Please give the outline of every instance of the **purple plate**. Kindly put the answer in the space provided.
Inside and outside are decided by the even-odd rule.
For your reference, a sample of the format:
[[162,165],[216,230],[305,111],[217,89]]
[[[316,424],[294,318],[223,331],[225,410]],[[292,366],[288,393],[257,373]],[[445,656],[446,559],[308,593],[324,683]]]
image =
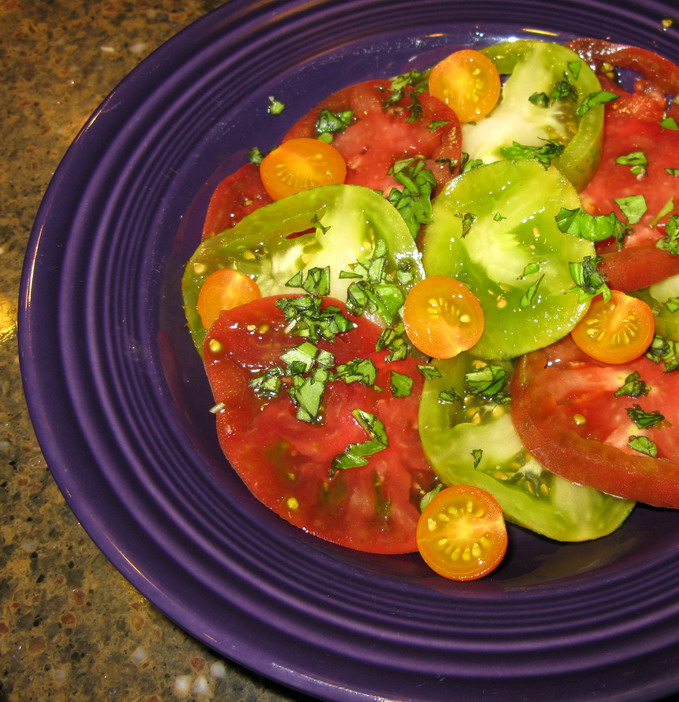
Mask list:
[[[23,276],[20,345],[26,392],[37,434],[54,476],[81,523],[108,558],[151,601],[188,632],[227,657],[292,688],[326,699],[492,700],[651,700],[679,690],[679,513],[639,507],[620,531],[597,542],[562,546],[512,527],[511,551],[502,567],[486,580],[460,585],[432,576],[416,556],[381,557],[346,551],[292,528],[253,499],[224,460],[216,441],[209,388],[184,326],[180,295],[181,269],[199,240],[202,218],[212,188],[222,176],[244,162],[249,147],[271,148],[293,120],[332,90],[354,81],[425,67],[457,46],[480,45],[513,36],[602,36],[651,48],[679,62],[677,28],[663,29],[660,21],[677,13],[675,0],[370,0],[260,1],[232,0],[176,36],[133,71],[96,111],[65,157],[45,197],[30,240]],[[289,105],[280,117],[266,114],[269,94]]]

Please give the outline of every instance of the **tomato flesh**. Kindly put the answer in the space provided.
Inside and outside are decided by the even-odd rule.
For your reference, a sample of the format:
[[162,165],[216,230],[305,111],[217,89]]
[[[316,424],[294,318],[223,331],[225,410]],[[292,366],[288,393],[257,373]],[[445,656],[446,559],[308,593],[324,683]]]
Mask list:
[[653,312],[648,304],[642,300],[614,290],[608,301],[599,295],[592,303],[589,309],[571,333],[573,339],[580,349],[593,358],[603,362],[616,364],[629,362],[642,355],[648,348],[654,338],[655,328]]
[[457,485],[441,490],[424,509],[417,525],[417,537],[418,549],[424,560],[435,572],[449,579],[464,581],[479,579],[494,570],[502,560],[506,552],[508,540],[506,528],[501,507],[491,494],[477,487],[465,485]]
[[407,335],[416,348],[431,357],[439,359],[452,358],[461,352],[470,348],[479,340],[484,328],[484,320],[483,311],[476,297],[466,286],[455,279],[447,276],[432,276],[417,283],[409,292],[404,305],[403,320]]
[[499,73],[493,61],[478,51],[467,49],[453,53],[434,66],[429,76],[429,91],[452,108],[462,123],[466,123],[483,118],[490,113],[497,103],[501,92],[501,82]]
[[[326,297],[323,305],[336,304],[357,326],[337,336],[334,342],[320,340],[317,346],[334,354],[336,364],[348,363],[357,357],[372,359],[378,371],[374,387],[357,382],[332,381],[326,386],[321,420],[312,424],[300,420],[285,387],[275,398],[258,397],[249,385],[251,379],[278,365],[282,351],[304,341],[285,332],[289,323],[275,304],[277,298],[267,297],[222,313],[209,330],[204,347],[205,368],[219,409],[216,415],[218,436],[226,457],[255,497],[287,521],[323,539],[362,551],[378,553],[403,553],[417,551],[415,535],[421,497],[437,483],[418,441],[417,416],[422,377],[413,358],[386,364],[383,353],[373,351],[381,328],[365,319],[348,316],[342,303]],[[330,476],[331,460],[353,443],[367,441],[366,433],[352,415],[357,408],[376,415],[386,428],[389,446],[368,457],[368,464],[337,471]],[[405,397],[395,397],[390,389],[391,371],[411,377],[412,393]]]
[[[558,343],[522,357],[517,366],[510,388],[512,399],[512,420],[526,450],[549,470],[573,482],[591,486],[609,494],[662,507],[679,508],[679,423],[676,400],[679,395],[679,373],[664,373],[664,368],[643,356],[625,364],[610,365],[598,362],[584,354],[567,336]],[[660,411],[666,420],[652,428],[640,429],[626,412],[635,405],[647,412]],[[635,397],[616,394],[632,373],[638,373],[649,389],[648,394]],[[647,436],[658,448],[657,458],[642,454],[629,445],[629,436]]]

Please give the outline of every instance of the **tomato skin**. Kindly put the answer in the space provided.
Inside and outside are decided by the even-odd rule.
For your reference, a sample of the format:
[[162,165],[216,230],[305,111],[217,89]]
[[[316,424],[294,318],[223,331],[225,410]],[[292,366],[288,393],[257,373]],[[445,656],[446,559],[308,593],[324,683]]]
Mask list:
[[630,296],[613,289],[609,300],[604,300],[603,294],[595,298],[584,316],[571,332],[571,336],[580,349],[593,358],[602,362],[615,364],[626,363],[639,357],[647,350],[654,337],[655,327],[653,312],[647,303],[635,297]]
[[203,324],[206,329],[216,320],[222,310],[231,309],[261,297],[261,292],[255,281],[243,273],[230,269],[219,269],[209,275],[202,284],[197,301],[197,310]]
[[451,107],[463,124],[486,117],[497,104],[501,91],[501,82],[499,73],[493,61],[478,51],[465,49],[453,53],[434,66],[429,76],[429,90],[431,94],[440,99]]
[[629,69],[640,73],[650,80],[656,83],[666,92],[673,94],[679,94],[679,67],[669,60],[647,49],[609,42],[601,39],[589,38],[579,38],[566,44],[590,64],[606,62],[623,69]]
[[416,348],[427,355],[438,359],[451,358],[475,345],[483,332],[484,324],[483,310],[477,298],[464,284],[453,278],[446,276],[432,276],[419,282],[408,292],[403,311],[403,320],[407,335]]
[[331,145],[317,139],[300,138],[287,140],[267,154],[260,166],[260,174],[266,191],[273,200],[278,200],[314,187],[344,183],[346,176],[346,164],[341,154]]
[[[222,313],[208,333],[204,349],[205,366],[216,403],[225,403],[216,416],[218,436],[224,453],[253,495],[285,520],[333,543],[372,553],[404,553],[417,551],[415,535],[421,497],[435,486],[436,479],[418,443],[417,414],[423,379],[414,358],[386,364],[383,352],[373,352],[381,328],[365,319],[349,316],[341,302],[326,297],[323,305],[336,304],[357,327],[338,336],[334,342],[320,341],[317,346],[334,354],[336,363],[346,363],[357,357],[370,357],[378,368],[376,382],[381,392],[357,382],[331,381],[325,389],[322,421],[311,425],[296,418],[294,407],[285,389],[273,399],[258,398],[248,385],[250,378],[276,366],[284,349],[301,343],[304,339],[286,334],[287,321],[275,304],[276,297],[266,297]],[[370,457],[367,465],[329,473],[332,459],[351,443],[365,441],[368,437],[351,414],[356,407],[375,414],[384,424],[390,445]],[[391,370],[412,377],[412,394],[398,399],[389,390]]]
[[[519,361],[510,388],[512,399],[512,421],[527,451],[549,470],[573,482],[591,486],[608,494],[660,507],[679,508],[679,440],[677,408],[679,393],[679,375],[664,373],[662,367],[643,357],[627,364],[613,366],[596,362],[581,352],[569,336],[560,342],[522,357]],[[647,411],[660,410],[671,425],[641,431],[627,418],[626,409],[636,403]],[[652,389],[646,398],[615,397],[614,393],[622,386],[627,376],[636,370]],[[634,451],[626,445],[630,434],[646,434],[657,444],[659,457],[653,458]],[[574,421],[576,417],[586,418],[585,422]]]
[[491,494],[477,487],[465,485],[457,485],[444,489],[435,495],[423,511],[417,526],[417,536],[418,550],[427,564],[440,575],[452,580],[469,581],[483,577],[495,569],[503,559],[507,549],[508,537],[501,507]]
[[650,286],[671,276],[679,274],[679,256],[672,256],[666,251],[659,249],[654,243],[650,242],[636,246],[628,247],[602,255],[603,260],[598,266],[601,273],[605,275],[610,288],[626,292],[636,291]]

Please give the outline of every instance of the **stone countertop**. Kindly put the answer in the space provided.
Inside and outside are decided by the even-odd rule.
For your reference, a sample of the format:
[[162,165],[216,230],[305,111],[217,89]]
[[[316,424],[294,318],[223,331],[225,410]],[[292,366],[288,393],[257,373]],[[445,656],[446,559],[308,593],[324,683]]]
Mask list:
[[52,479],[33,432],[22,391],[17,349],[16,318],[21,267],[30,230],[43,194],[63,154],[83,124],[105,96],[140,60],[184,27],[222,3],[216,0],[0,0],[0,63],[2,75],[2,134],[0,166],[0,499],[0,702],[109,700],[155,702],[181,700],[291,700],[299,697],[221,658],[175,626],[138,593],[103,556],[78,523]]

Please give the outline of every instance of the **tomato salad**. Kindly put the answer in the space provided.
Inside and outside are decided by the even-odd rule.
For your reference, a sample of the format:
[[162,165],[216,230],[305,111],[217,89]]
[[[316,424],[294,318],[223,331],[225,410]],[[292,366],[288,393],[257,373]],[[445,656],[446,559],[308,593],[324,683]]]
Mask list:
[[[501,561],[507,546],[506,520],[556,540],[580,541],[607,536],[624,522],[637,501],[668,508],[679,508],[679,423],[673,400],[679,386],[679,67],[650,51],[583,38],[565,45],[535,40],[508,41],[479,50],[457,50],[429,70],[355,84],[335,92],[298,120],[267,155],[253,147],[250,160],[216,187],[205,218],[202,241],[186,266],[182,287],[188,326],[211,383],[219,441],[230,463],[256,497],[287,521],[333,543],[377,554],[417,552],[442,576],[467,581],[487,574]],[[272,114],[292,108],[270,98]]]

